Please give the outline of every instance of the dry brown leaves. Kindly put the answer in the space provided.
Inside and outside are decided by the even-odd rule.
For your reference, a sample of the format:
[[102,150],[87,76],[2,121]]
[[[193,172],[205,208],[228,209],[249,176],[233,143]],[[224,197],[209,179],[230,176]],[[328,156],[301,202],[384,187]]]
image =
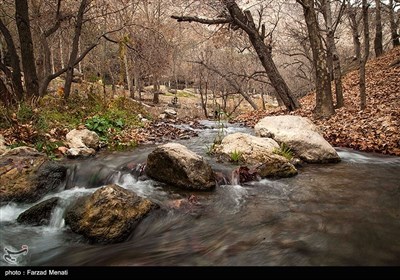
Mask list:
[[[166,142],[171,140],[186,139],[197,136],[196,132],[192,130],[181,128],[174,126],[175,125],[186,123],[179,120],[162,120],[147,123],[143,128],[137,128],[123,132],[122,132],[121,136],[126,143],[128,139],[133,140],[137,143],[141,144],[146,143],[161,143]],[[193,121],[188,124],[194,128],[199,126],[198,122]]]
[[[359,76],[357,70],[347,74],[343,79],[345,107],[336,110],[336,114],[328,119],[318,119],[314,116],[312,111],[315,105],[315,93],[309,95],[301,99],[302,109],[289,113],[308,117],[314,121],[322,130],[326,139],[334,146],[347,147],[363,151],[372,152],[376,152],[400,156],[400,68],[399,64],[393,63],[399,60],[400,54],[400,47],[389,51],[380,58],[369,61],[367,65],[366,79],[367,83],[367,108],[361,112],[359,109],[359,87],[358,82]],[[243,123],[250,126],[254,126],[260,119],[266,116],[289,114],[287,110],[280,108],[265,111],[261,110],[249,112],[236,118],[235,121]]]

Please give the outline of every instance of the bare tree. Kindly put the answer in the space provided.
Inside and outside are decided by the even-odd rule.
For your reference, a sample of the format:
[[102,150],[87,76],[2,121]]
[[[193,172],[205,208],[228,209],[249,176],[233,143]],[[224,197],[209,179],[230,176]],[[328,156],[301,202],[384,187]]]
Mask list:
[[258,108],[257,106],[246,91],[234,80],[229,76],[223,73],[218,69],[215,66],[206,64],[202,61],[195,61],[193,62],[201,65],[203,65],[202,66],[218,75],[227,81],[229,85],[233,87],[236,91],[242,95],[245,99],[253,108],[253,109],[257,110]]
[[78,13],[76,18],[74,36],[72,45],[72,49],[70,55],[67,65],[67,74],[64,89],[64,99],[68,99],[70,94],[73,77],[74,67],[77,63],[76,62],[78,55],[79,45],[79,41],[81,34],[82,30],[83,18],[85,11],[90,3],[90,0],[82,0],[79,7]]
[[27,0],[15,0],[15,15],[21,49],[22,64],[24,73],[25,85],[26,91],[29,96],[39,96],[39,82],[36,69],[35,61],[32,38],[29,15],[29,8]]
[[374,48],[376,57],[380,57],[383,53],[383,30],[382,26],[381,9],[381,1],[379,0],[375,0],[375,31]]
[[362,19],[362,14],[358,14],[358,10],[357,6],[354,5],[356,4],[352,4],[350,0],[348,0],[347,3],[347,13],[352,34],[354,50],[354,56],[357,62],[360,62],[361,58],[361,45],[359,27],[360,23]]
[[389,0],[387,4],[382,3],[385,7],[389,14],[389,16],[391,35],[392,43],[393,47],[399,46],[400,44],[400,36],[398,32],[399,24],[400,20],[399,17],[396,21],[396,17],[395,10],[400,4],[400,1],[393,0]]
[[329,73],[327,70],[327,58],[326,53],[324,50],[322,39],[320,33],[320,29],[316,13],[314,0],[295,0],[303,7],[303,11],[308,30],[310,43],[313,55],[313,63],[315,68],[316,78],[316,102],[315,113],[323,117],[328,117],[334,114],[334,110],[331,87],[331,81]]
[[288,19],[285,25],[285,33],[283,34],[284,40],[277,51],[288,57],[287,59],[284,59],[282,66],[290,71],[293,78],[292,82],[296,84],[298,95],[303,96],[312,91],[315,87],[315,70],[313,66],[313,61],[312,52],[309,41],[307,27],[304,21],[303,15],[296,15],[292,9],[287,14]]
[[343,90],[341,78],[342,78],[340,61],[336,46],[335,39],[335,34],[339,24],[340,24],[346,5],[345,0],[341,1],[337,18],[333,21],[331,8],[331,4],[332,0],[321,0],[322,12],[325,20],[327,36],[326,37],[327,61],[328,66],[330,70],[331,76],[333,75],[334,80],[335,84],[336,108],[340,108],[344,106]]
[[19,56],[18,56],[14,41],[11,34],[8,29],[0,18],[0,33],[4,36],[10,56],[10,64],[13,71],[7,71],[8,69],[2,62],[0,63],[1,69],[8,77],[12,80],[15,98],[11,98],[15,100],[10,100],[7,102],[19,101],[23,99],[23,94],[24,92],[21,80],[21,73]]
[[[348,1],[348,15],[352,32],[356,59],[359,64],[359,77],[360,99],[360,108],[361,110],[365,109],[366,105],[366,81],[365,74],[366,70],[365,68],[369,55],[370,44],[369,41],[369,5],[366,0],[362,0],[362,12],[359,16],[357,12],[359,9],[359,2],[353,3],[349,0]],[[359,25],[362,19],[363,39],[364,43],[362,54],[362,47],[360,39]]]
[[360,88],[360,109],[363,110],[366,108],[366,76],[365,78],[366,72],[366,65],[369,55],[370,44],[369,31],[369,5],[366,0],[362,0],[362,5],[363,23],[364,45],[364,54],[361,59],[360,62],[360,76],[359,80]]
[[193,16],[180,16],[174,15],[171,17],[181,22],[197,22],[203,24],[230,24],[232,28],[243,30],[247,35],[258,56],[260,61],[265,69],[273,87],[275,88],[277,94],[288,110],[292,111],[300,107],[300,105],[282,77],[275,64],[272,58],[272,47],[264,41],[266,37],[265,25],[263,24],[256,25],[251,13],[249,10],[243,11],[234,0],[220,0],[221,3],[226,10],[221,11],[221,17],[210,19]]

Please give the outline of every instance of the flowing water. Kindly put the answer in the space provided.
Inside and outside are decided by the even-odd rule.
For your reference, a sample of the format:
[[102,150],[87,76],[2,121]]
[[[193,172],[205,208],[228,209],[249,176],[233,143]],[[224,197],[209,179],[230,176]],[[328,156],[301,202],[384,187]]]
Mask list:
[[[18,224],[15,220],[21,212],[29,208],[32,204],[9,204],[0,208],[0,223],[1,253],[4,248],[20,250],[22,245],[29,246],[29,252],[17,259],[16,265],[60,265],[64,266],[99,265],[124,265],[128,266],[151,265],[262,265],[400,265],[400,158],[357,152],[345,149],[337,149],[342,161],[337,164],[304,165],[296,177],[277,180],[264,180],[243,185],[224,185],[209,193],[186,192],[164,186],[151,180],[142,181],[124,170],[123,166],[130,162],[138,164],[145,162],[147,155],[154,147],[140,147],[133,152],[99,155],[92,159],[66,162],[70,167],[68,179],[59,190],[43,199],[57,196],[64,199],[54,210],[49,226],[32,227]],[[104,183],[116,183],[160,204],[162,209],[152,213],[139,224],[126,242],[107,245],[90,244],[82,237],[73,233],[64,224],[63,215],[66,207],[79,196],[92,193]],[[216,170],[228,174],[235,167],[218,163],[206,155],[207,147],[220,132],[212,122],[204,122],[211,128],[199,131],[199,137],[181,142],[192,150],[207,158]],[[179,208],[170,206],[178,201],[187,199],[190,194],[195,195],[199,203],[195,205],[184,205]],[[246,128],[229,126],[223,130],[229,134],[236,131],[251,132]],[[1,265],[10,265],[1,258]]]

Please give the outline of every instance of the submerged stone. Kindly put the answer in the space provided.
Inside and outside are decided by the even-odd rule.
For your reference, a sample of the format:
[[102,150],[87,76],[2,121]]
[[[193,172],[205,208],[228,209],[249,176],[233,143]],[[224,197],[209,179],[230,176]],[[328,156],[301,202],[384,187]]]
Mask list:
[[20,214],[17,219],[17,222],[36,226],[43,225],[48,225],[50,221],[53,210],[54,210],[58,203],[59,199],[58,197],[54,197],[37,204]]

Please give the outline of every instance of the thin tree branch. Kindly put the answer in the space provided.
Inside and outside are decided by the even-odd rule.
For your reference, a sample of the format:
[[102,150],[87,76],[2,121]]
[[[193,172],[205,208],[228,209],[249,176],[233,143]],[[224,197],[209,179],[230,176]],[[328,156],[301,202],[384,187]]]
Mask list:
[[216,24],[222,24],[231,23],[233,19],[229,18],[220,18],[214,19],[202,18],[195,16],[182,16],[172,15],[171,17],[172,19],[176,19],[179,22],[195,22],[203,24],[213,25]]
[[256,110],[258,109],[257,105],[255,104],[249,95],[245,92],[243,90],[239,84],[235,81],[231,79],[228,75],[226,75],[214,67],[212,67],[206,64],[202,61],[186,61],[188,62],[197,64],[201,65],[207,69],[215,73],[223,78],[236,90],[241,94],[252,107]]

